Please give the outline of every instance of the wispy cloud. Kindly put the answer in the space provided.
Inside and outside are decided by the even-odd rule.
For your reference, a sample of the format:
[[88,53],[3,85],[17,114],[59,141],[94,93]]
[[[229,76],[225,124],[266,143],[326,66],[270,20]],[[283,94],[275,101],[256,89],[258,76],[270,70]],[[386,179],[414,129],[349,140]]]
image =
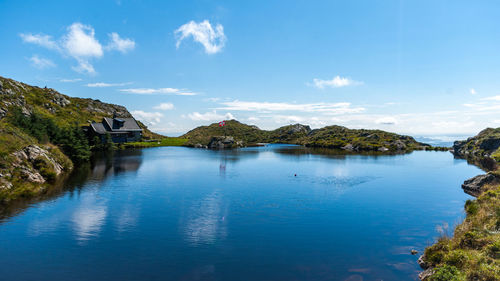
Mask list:
[[389,116],[385,116],[387,117],[383,117],[379,118],[375,121],[377,124],[386,125],[394,125],[398,123],[397,119],[393,117]]
[[82,81],[82,79],[80,78],[76,78],[74,79],[61,79],[58,81],[62,82],[67,83],[72,83]]
[[355,81],[345,77],[341,77],[337,75],[330,80],[321,80],[323,79],[314,78],[313,81],[312,85],[317,88],[322,89],[327,88],[325,87],[337,88],[354,85],[358,85],[363,83],[359,81]]
[[141,121],[148,126],[154,126],[160,123],[163,116],[163,114],[159,112],[147,112],[140,110],[136,110],[131,112],[134,117]]
[[90,83],[85,85],[88,87],[116,87],[128,85],[132,84],[132,82],[118,83],[110,83],[99,82],[95,83]]
[[126,53],[134,49],[135,47],[135,41],[131,39],[127,38],[121,38],[118,33],[114,32],[109,34],[110,41],[106,47],[107,50],[116,50],[122,53]]
[[[20,34],[21,39],[26,43],[35,44],[48,49],[57,51],[65,57],[72,57],[77,61],[77,65],[71,68],[79,73],[95,74],[96,72],[91,62],[92,60],[101,58],[104,54],[104,49],[102,45],[95,36],[95,30],[91,25],[86,25],[76,22],[66,28],[66,33],[58,40],[53,40],[51,36],[43,34],[24,33]],[[117,33],[110,33],[110,41],[107,50],[117,50],[124,53],[130,50],[135,46],[135,42],[130,39],[121,39]]]
[[154,109],[161,110],[165,110],[163,111],[170,110],[174,109],[174,105],[171,103],[163,103],[159,104],[160,105],[154,107]]
[[161,94],[171,95],[188,96],[192,96],[196,95],[196,93],[188,91],[175,88],[130,88],[126,89],[120,89],[121,92],[131,93],[132,94],[150,95]]
[[57,66],[50,60],[45,58],[39,57],[38,55],[34,55],[28,60],[30,60],[33,66],[40,69],[44,69],[53,67]]
[[495,95],[497,96],[493,96],[480,99],[482,100],[491,101],[500,101],[500,95]]
[[183,40],[191,36],[196,41],[203,45],[207,54],[214,54],[220,52],[224,46],[226,41],[226,37],[224,33],[223,27],[221,24],[217,24],[214,29],[208,20],[204,20],[203,22],[198,23],[191,21],[179,27],[174,33],[177,38],[176,47],[178,48]]
[[22,33],[20,34],[19,34],[21,38],[24,42],[29,43],[35,44],[52,50],[60,50],[60,48],[58,44],[53,40],[51,36],[43,34],[37,34],[25,33],[27,34]]
[[224,102],[220,103],[225,107],[216,108],[222,110],[245,111],[271,112],[276,111],[286,111],[309,112],[320,112],[329,115],[364,112],[365,108],[361,107],[351,107],[351,104],[346,102],[338,103],[317,103],[301,104],[283,103],[261,102],[236,101]]
[[215,109],[214,111],[210,112],[203,113],[203,114],[198,112],[194,112],[187,115],[188,118],[195,121],[211,121],[224,120],[228,120],[235,119],[235,117],[230,113],[222,114],[218,114]]

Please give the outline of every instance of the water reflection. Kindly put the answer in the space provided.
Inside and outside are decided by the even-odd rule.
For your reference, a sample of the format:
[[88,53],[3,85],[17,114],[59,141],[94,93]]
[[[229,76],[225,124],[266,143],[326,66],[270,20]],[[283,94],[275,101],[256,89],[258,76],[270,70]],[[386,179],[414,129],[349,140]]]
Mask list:
[[106,218],[108,209],[105,201],[103,202],[99,202],[94,192],[88,192],[80,197],[80,204],[75,210],[72,216],[73,230],[76,236],[76,239],[82,242],[98,236],[102,228],[105,223]]
[[227,234],[227,210],[223,205],[223,201],[222,194],[221,196],[217,190],[202,199],[193,203],[188,212],[186,221],[181,220],[181,225],[186,241],[193,245],[206,244],[212,244],[221,239],[225,238]]
[[111,153],[94,154],[90,163],[81,164],[75,165],[74,169],[70,174],[64,175],[51,187],[47,189],[45,193],[33,199],[25,199],[9,203],[8,205],[0,206],[0,224],[9,218],[17,215],[31,206],[48,200],[52,200],[61,196],[68,192],[70,197],[80,196],[83,187],[90,181],[96,182],[102,184],[105,179],[109,177],[118,175],[122,173],[128,173],[137,171],[140,167],[143,159],[142,150],[124,150]]

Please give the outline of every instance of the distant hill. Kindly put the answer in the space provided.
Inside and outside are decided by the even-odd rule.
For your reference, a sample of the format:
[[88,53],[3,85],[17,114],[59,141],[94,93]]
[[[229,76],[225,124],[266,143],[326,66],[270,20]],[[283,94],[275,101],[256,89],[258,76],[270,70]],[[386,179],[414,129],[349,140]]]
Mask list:
[[416,140],[409,136],[400,135],[379,130],[351,129],[340,126],[330,126],[319,129],[312,130],[309,126],[299,124],[284,126],[272,131],[262,130],[255,126],[247,125],[234,120],[229,120],[224,127],[219,127],[218,123],[214,123],[208,126],[203,126],[195,128],[181,137],[188,139],[187,146],[200,147],[222,147],[251,146],[260,143],[280,143],[297,144],[312,147],[316,147],[342,149],[352,151],[371,151],[390,152],[407,151],[430,148],[429,145],[415,141]]
[[[23,196],[28,196],[42,192],[50,182],[54,182],[59,174],[72,169],[73,163],[87,159],[90,155],[90,150],[86,138],[81,129],[81,125],[86,125],[91,121],[99,121],[104,117],[111,117],[115,113],[121,117],[132,117],[124,106],[105,103],[98,100],[69,97],[49,88],[43,88],[32,86],[10,79],[0,77],[0,202]],[[159,136],[148,130],[144,124],[139,124],[144,130],[144,138],[155,138]]]

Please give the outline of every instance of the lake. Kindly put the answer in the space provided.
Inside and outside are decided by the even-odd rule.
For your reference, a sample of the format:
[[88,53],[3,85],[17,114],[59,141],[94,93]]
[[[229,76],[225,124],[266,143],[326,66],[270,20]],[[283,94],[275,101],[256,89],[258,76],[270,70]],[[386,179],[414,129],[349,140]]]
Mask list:
[[449,152],[431,152],[419,151],[402,155],[349,155],[327,150],[309,150],[299,146],[271,145],[264,147],[219,151],[178,147],[165,147],[116,152],[114,157],[98,159],[92,169],[80,171],[67,182],[64,191],[4,215],[0,222],[0,280],[350,280],[416,280],[420,268],[410,250],[415,248],[420,253],[439,236],[439,229],[451,234],[454,226],[464,218],[463,205],[469,197],[459,188],[464,180],[481,173],[480,169],[454,158]]

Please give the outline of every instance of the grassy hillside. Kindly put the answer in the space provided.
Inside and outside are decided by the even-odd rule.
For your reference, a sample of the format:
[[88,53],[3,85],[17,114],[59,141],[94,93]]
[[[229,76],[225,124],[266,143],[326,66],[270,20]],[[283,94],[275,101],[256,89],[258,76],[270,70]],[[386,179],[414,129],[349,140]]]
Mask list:
[[[126,108],[122,106],[104,103],[98,100],[75,98],[61,94],[53,89],[35,87],[10,79],[0,77],[0,203],[21,197],[31,196],[45,191],[56,179],[59,175],[72,169],[74,162],[84,161],[90,157],[90,147],[80,127],[92,121],[99,121],[104,117],[111,117],[114,113],[122,117],[132,117]],[[144,130],[145,139],[159,139],[163,137],[148,130],[145,125],[139,124]]]
[[[433,245],[427,248],[421,259],[421,263],[426,270],[420,276],[425,280],[482,280],[487,281],[500,280],[500,185],[492,183],[478,187],[483,192],[474,200],[468,200],[465,205],[466,218],[454,231],[453,236],[444,235]],[[489,165],[490,175],[496,176],[500,180],[500,171],[497,166],[500,161],[498,156],[500,143],[500,129],[493,129],[489,128],[482,131],[476,136],[463,141],[457,141],[454,145],[454,153],[458,156],[471,160],[485,168],[482,164],[493,161],[495,165]]]
[[271,131],[262,130],[255,126],[246,125],[234,120],[226,121],[226,127],[219,127],[217,123],[212,124],[208,126],[202,126],[190,131],[181,137],[188,139],[186,145],[191,146],[208,146],[215,136],[229,136],[233,137],[235,142],[241,141],[244,146],[249,146],[258,143],[283,143],[298,144],[313,147],[331,148],[342,149],[352,151],[410,151],[416,149],[423,149],[430,148],[430,146],[416,141],[411,137],[400,135],[379,130],[363,130],[350,129],[340,126],[330,126],[315,130],[311,130],[309,126],[298,124],[285,126]]

